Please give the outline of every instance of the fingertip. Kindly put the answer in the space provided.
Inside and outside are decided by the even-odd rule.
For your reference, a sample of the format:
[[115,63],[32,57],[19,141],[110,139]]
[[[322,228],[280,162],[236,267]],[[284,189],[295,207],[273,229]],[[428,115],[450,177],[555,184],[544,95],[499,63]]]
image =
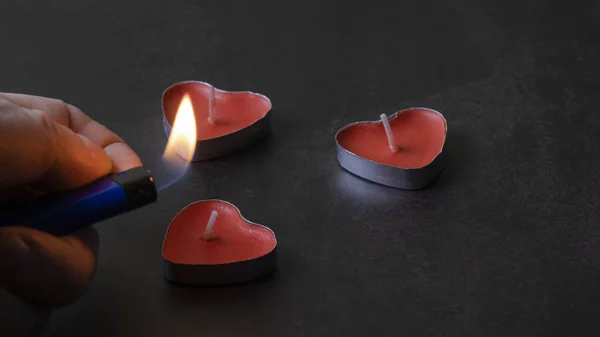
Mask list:
[[98,231],[93,227],[86,227],[74,233],[69,236],[63,237],[63,239],[67,239],[73,238],[78,240],[89,248],[92,253],[96,256],[98,252],[100,239]]
[[114,143],[105,147],[104,150],[109,157],[112,161],[113,165],[112,169],[114,173],[116,173],[131,169],[137,167],[144,165],[141,160],[137,154],[128,146],[124,143]]
[[0,229],[0,286],[26,301],[45,307],[61,307],[72,303],[82,296],[96,272],[96,254],[98,247],[98,239],[97,232],[91,227],[69,236],[56,237],[49,234],[26,228],[16,227],[6,227]]
[[81,134],[76,134],[82,141],[86,149],[90,151],[88,153],[91,158],[91,160],[97,164],[99,171],[104,172],[110,172],[112,168],[113,163],[111,159],[101,146],[100,146],[86,136]]

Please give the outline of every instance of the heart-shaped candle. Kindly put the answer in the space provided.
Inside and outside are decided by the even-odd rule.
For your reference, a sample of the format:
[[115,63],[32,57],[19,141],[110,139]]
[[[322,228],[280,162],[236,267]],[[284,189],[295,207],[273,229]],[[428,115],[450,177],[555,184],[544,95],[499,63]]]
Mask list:
[[184,95],[188,94],[191,100],[195,117],[197,134],[197,141],[192,161],[201,161],[227,155],[242,149],[266,137],[270,131],[270,112],[272,105],[270,101],[266,96],[248,91],[238,92],[230,92],[218,89],[207,83],[196,81],[183,81],[175,84],[166,89],[162,97],[163,121],[165,133],[169,138],[179,105]]
[[395,113],[388,118],[384,113],[379,121],[359,122],[348,125],[339,130],[336,136],[338,161],[343,168],[360,177],[381,184],[398,188],[409,189],[419,189],[428,186],[440,172],[443,166],[442,154],[447,132],[447,123],[442,114],[435,110],[424,108],[409,108]]
[[184,208],[173,220],[169,226],[164,241],[162,253],[165,261],[165,273],[168,280],[175,283],[190,285],[225,285],[251,281],[271,273],[276,268],[276,251],[277,241],[273,231],[262,225],[251,222],[243,218],[238,208],[227,202],[219,200],[206,200],[193,203]]

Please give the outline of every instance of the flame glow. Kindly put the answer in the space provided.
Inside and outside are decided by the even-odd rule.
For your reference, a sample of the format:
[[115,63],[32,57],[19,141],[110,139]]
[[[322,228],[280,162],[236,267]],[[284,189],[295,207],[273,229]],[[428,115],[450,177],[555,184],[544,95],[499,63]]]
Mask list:
[[188,164],[193,157],[195,151],[197,139],[197,131],[194,111],[189,94],[185,94],[182,99],[177,111],[172,127],[165,151],[163,156],[168,159],[177,156],[182,157]]

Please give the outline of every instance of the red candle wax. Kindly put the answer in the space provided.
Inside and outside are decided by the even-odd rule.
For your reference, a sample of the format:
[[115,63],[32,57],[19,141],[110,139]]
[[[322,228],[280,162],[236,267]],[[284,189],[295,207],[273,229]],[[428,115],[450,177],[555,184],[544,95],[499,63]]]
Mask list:
[[[163,255],[165,259],[172,263],[184,265],[216,265],[251,260],[267,255],[275,249],[277,243],[274,233],[267,227],[253,223],[243,218],[238,209],[231,204],[217,200],[208,200],[191,204],[182,210],[173,220],[168,229],[163,246]],[[218,215],[214,224],[210,241],[205,241],[202,237],[212,211],[217,211]]]
[[[192,81],[179,83],[167,89],[163,96],[163,108],[165,117],[171,126],[173,124],[179,105],[184,94],[190,94],[195,116],[198,141],[221,137],[241,130],[264,118],[271,108],[271,103],[264,95],[248,92],[230,92],[217,89],[206,83]],[[211,94],[214,89],[216,119],[214,124],[209,122],[209,108],[211,101]]]
[[354,154],[377,163],[393,166],[405,169],[416,169],[424,167],[431,163],[442,150],[446,135],[446,121],[439,113],[426,109],[415,108],[402,112],[394,118],[390,118],[389,121],[398,151],[394,152],[390,150],[383,122],[362,122],[353,124],[341,130],[337,136],[337,140],[340,146]]

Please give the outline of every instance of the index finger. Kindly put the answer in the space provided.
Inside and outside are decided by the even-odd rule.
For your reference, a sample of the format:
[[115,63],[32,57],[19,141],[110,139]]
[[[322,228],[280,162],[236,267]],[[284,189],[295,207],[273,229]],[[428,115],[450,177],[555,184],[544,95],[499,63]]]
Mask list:
[[43,97],[12,93],[0,93],[0,98],[6,99],[14,104],[33,110],[39,110],[57,122],[86,137],[99,146],[102,147],[113,163],[113,172],[119,172],[143,165],[139,157],[125,142],[122,138],[118,136],[101,124],[95,121],[76,107],[60,100]]

